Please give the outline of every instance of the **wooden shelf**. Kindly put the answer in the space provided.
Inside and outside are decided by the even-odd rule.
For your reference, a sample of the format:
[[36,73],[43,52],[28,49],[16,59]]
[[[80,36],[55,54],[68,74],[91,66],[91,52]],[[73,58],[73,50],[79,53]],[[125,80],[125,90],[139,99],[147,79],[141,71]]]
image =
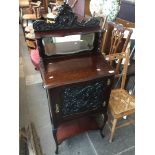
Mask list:
[[59,144],[64,140],[68,138],[81,133],[89,130],[95,130],[99,129],[99,125],[98,125],[95,117],[91,116],[90,117],[86,117],[70,121],[62,124],[58,127],[57,132],[57,139]]
[[45,89],[46,88],[53,88],[55,87],[73,83],[86,81],[94,79],[99,78],[106,76],[111,76],[115,73],[109,73],[109,70],[113,70],[112,67],[110,67],[104,59],[103,55],[101,54],[90,54],[92,55],[88,55],[78,56],[74,58],[57,59],[53,60],[47,60],[45,64],[41,67],[41,72],[43,79]]

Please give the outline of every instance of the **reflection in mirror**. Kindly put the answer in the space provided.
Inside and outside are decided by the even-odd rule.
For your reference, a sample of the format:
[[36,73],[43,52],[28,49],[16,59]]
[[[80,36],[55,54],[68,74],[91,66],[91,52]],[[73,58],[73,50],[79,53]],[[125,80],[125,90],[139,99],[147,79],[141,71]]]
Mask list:
[[88,34],[77,35],[73,35],[62,37],[55,37],[43,38],[42,42],[43,42],[45,53],[47,56],[58,55],[62,55],[78,53],[84,51],[90,51],[95,47],[93,46],[95,34],[94,33],[90,33]]

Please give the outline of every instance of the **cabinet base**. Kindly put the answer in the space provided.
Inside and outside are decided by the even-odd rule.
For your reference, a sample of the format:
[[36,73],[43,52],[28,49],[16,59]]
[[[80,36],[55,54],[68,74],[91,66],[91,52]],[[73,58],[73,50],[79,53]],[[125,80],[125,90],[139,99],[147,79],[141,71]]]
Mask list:
[[90,117],[86,117],[70,121],[62,124],[58,127],[56,136],[57,138],[58,144],[59,144],[64,140],[68,138],[81,133],[87,131],[92,130],[96,130],[100,129],[100,128],[97,122],[95,117],[91,116]]

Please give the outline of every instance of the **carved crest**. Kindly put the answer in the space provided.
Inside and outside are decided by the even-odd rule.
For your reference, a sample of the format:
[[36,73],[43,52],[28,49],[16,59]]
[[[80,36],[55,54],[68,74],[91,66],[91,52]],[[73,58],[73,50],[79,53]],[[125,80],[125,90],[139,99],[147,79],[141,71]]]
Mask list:
[[79,22],[78,19],[78,18],[73,12],[71,7],[66,3],[63,3],[65,4],[60,7],[59,7],[57,11],[57,15],[55,19],[48,19],[52,21],[51,22],[47,22],[47,20],[37,20],[33,23],[33,27],[35,31],[35,32],[48,31],[62,29],[78,28],[89,27],[94,27],[99,26],[100,22],[101,21],[97,18],[93,17],[88,20],[83,20]]

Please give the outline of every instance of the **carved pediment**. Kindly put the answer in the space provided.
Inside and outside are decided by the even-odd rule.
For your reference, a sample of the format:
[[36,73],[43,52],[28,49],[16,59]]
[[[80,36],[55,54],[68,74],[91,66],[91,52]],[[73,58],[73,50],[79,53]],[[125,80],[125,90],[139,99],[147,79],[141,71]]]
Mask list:
[[63,29],[81,28],[94,27],[99,27],[100,21],[100,19],[95,17],[91,17],[91,18],[87,20],[83,20],[85,19],[79,21],[78,16],[76,16],[73,12],[71,8],[68,4],[64,3],[65,4],[58,8],[57,12],[57,16],[55,18],[51,19],[47,19],[37,20],[33,23],[33,27],[35,32],[47,31]]

